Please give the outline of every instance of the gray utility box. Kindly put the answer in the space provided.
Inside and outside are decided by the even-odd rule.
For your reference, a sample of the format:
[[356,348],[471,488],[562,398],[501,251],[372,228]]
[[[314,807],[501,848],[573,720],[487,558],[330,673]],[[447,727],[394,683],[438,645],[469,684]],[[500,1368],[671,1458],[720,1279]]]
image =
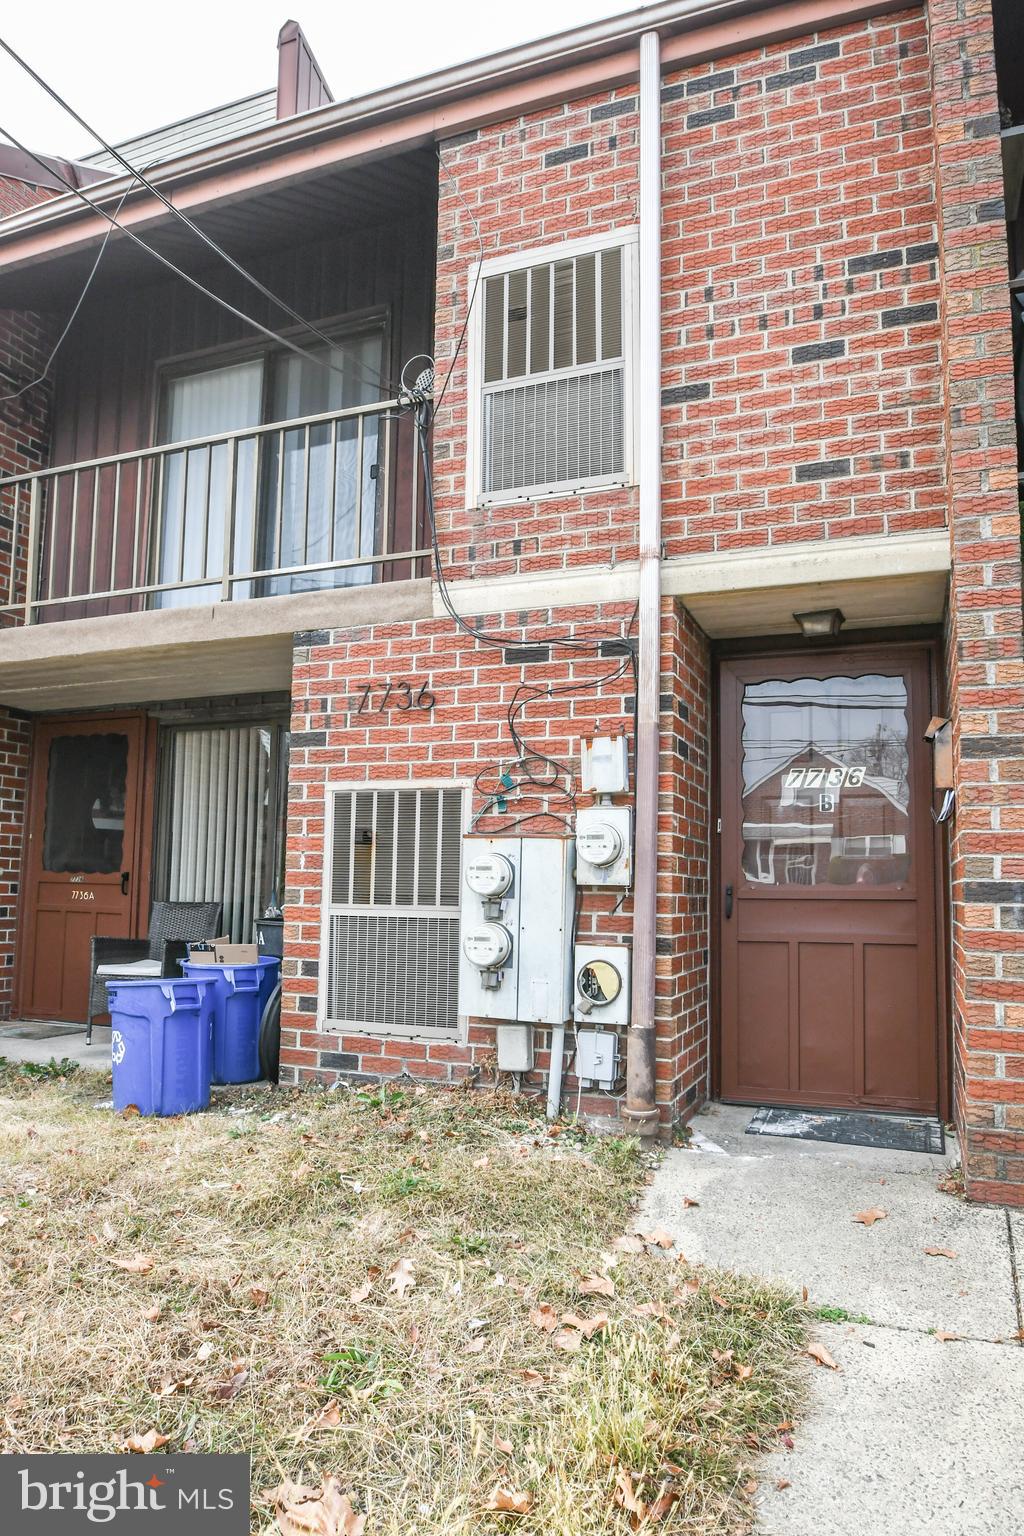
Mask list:
[[563,1024],[572,1012],[572,946],[575,893],[573,877],[574,842],[563,838],[466,837],[464,841],[460,941],[459,1013],[468,1016],[523,1023]]

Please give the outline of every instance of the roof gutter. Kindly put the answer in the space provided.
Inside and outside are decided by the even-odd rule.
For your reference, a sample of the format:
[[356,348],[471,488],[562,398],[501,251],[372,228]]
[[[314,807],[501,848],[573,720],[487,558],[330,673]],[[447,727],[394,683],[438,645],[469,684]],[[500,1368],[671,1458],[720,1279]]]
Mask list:
[[[304,147],[357,128],[432,109],[440,113],[445,104],[490,92],[638,46],[643,33],[657,32],[662,38],[721,23],[722,34],[714,53],[757,44],[748,27],[727,25],[761,13],[779,12],[779,24],[764,27],[766,36],[795,36],[811,30],[906,8],[908,0],[662,0],[662,2],[431,74],[361,97],[320,107],[148,170],[167,190],[171,184]],[[87,213],[76,198],[64,196],[0,222],[0,241]],[[117,200],[135,185],[127,174],[104,180],[101,200]],[[440,122],[437,137],[460,129]],[[626,76],[636,77],[635,52]],[[674,50],[664,49],[666,61]]]

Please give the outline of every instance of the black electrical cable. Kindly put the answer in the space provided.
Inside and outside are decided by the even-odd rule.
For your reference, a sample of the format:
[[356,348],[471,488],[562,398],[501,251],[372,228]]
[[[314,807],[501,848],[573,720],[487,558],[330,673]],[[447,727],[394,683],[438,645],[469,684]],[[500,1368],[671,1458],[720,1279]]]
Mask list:
[[[19,398],[30,390],[44,383],[63,343],[69,333],[90,289],[103,257],[114,226],[109,225],[91,268],[78,298],[40,373],[12,393],[0,397],[0,404],[4,404]],[[127,189],[121,199],[115,212],[115,217],[119,214],[128,195]]]
[[123,225],[101,205],[87,196],[67,178],[47,164],[24,144],[8,129],[0,125],[0,135],[45,170],[49,176],[54,176],[87,206],[177,277],[245,324],[304,359],[342,375],[344,371],[316,356],[241,310],[205,286],[135,234],[131,229]]
[[[264,296],[296,322],[331,348],[337,343],[277,295],[176,206],[164,192],[128,161],[116,147],[110,144],[41,76],[0,35],[0,47],[129,174],[155,197],[201,241]],[[364,377],[386,393],[392,392],[392,384],[378,373],[371,379],[371,371],[353,359],[356,370],[362,372]],[[306,354],[311,360],[326,367],[334,367],[311,354]]]

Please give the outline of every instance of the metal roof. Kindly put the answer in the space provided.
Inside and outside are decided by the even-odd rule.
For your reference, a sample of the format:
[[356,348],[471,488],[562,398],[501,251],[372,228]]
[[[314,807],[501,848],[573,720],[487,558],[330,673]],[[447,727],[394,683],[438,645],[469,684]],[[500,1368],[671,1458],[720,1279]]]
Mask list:
[[[143,169],[183,155],[196,152],[276,121],[277,91],[272,88],[150,131],[114,145],[129,162]],[[81,163],[116,174],[123,169],[113,156],[102,150],[77,157]]]

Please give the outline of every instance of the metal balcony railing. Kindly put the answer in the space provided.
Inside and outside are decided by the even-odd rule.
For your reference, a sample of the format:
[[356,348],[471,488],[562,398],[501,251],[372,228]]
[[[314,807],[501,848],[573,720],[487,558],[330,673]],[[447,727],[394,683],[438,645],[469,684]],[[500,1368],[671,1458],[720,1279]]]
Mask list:
[[25,623],[311,591],[424,574],[429,550],[421,545],[423,489],[414,424],[391,400],[103,457],[0,479],[0,613]]

